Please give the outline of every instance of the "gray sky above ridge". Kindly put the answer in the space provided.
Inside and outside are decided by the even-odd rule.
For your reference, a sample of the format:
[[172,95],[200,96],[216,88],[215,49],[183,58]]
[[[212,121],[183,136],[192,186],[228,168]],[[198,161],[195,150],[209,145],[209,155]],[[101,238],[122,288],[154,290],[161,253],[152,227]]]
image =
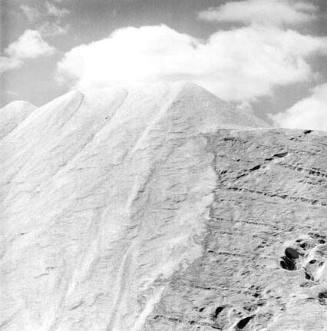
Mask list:
[[[249,0],[239,1],[205,0],[57,0],[0,0],[1,22],[1,47],[0,70],[1,106],[13,100],[22,99],[39,106],[66,92],[75,84],[79,87],[86,88],[91,85],[113,84],[121,78],[123,82],[184,79],[193,81],[207,88],[219,96],[242,107],[251,107],[266,118],[278,112],[284,112],[284,116],[274,118],[279,125],[286,123],[290,128],[294,116],[302,118],[294,120],[298,126],[305,125],[310,115],[302,109],[303,103],[315,109],[311,122],[312,127],[327,118],[327,69],[325,65],[327,53],[327,3],[323,0],[300,1],[286,0]],[[80,58],[83,58],[83,73],[80,67]],[[123,29],[119,34],[116,29]]]

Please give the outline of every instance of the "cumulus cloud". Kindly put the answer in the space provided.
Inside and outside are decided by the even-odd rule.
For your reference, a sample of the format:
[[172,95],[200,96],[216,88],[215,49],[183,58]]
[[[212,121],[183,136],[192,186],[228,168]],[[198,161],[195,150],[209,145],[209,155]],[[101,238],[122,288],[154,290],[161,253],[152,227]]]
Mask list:
[[50,55],[54,53],[54,48],[44,41],[39,31],[33,30],[26,30],[15,42],[11,43],[5,51],[11,58],[16,59],[30,59],[42,56]]
[[206,41],[199,40],[189,35],[180,33],[164,25],[135,28],[129,27],[116,31],[107,38],[94,42],[76,47],[66,53],[58,65],[58,76],[61,81],[73,83],[80,88],[84,88],[121,83],[139,83],[159,81],[172,81],[185,80],[192,81],[208,89],[220,97],[227,100],[252,100],[261,96],[270,94],[275,86],[281,86],[298,82],[304,81],[312,75],[311,67],[308,62],[309,57],[315,54],[327,51],[327,40],[323,38],[303,35],[298,32],[290,30],[286,31],[275,27],[259,26],[249,26],[227,31],[219,31],[210,36]]
[[5,50],[6,56],[0,56],[0,73],[20,67],[26,59],[34,59],[43,56],[47,56],[52,55],[56,50],[51,46],[44,40],[39,32],[35,30],[26,30],[19,38],[8,46]]
[[7,71],[15,69],[21,66],[22,62],[20,60],[14,59],[4,56],[0,56],[0,74]]
[[312,95],[299,101],[285,112],[281,113],[271,116],[276,126],[287,128],[311,129],[327,131],[327,83],[315,87],[312,93]]
[[286,25],[294,25],[311,21],[316,18],[317,9],[313,4],[301,1],[281,0],[248,0],[244,1],[237,1],[229,2],[219,7],[211,8],[205,11],[199,13],[199,18],[203,20],[209,21],[232,22],[236,22],[248,24],[254,23],[258,24],[279,26]]

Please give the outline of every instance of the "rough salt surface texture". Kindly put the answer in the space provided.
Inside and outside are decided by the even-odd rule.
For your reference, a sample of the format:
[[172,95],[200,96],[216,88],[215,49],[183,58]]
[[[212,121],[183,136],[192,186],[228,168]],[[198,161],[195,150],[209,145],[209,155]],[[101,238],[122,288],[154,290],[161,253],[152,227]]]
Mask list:
[[123,88],[70,93],[38,109],[28,106],[8,105],[1,115],[16,108],[10,131],[1,127],[0,158],[0,330],[54,331],[199,330],[325,330],[327,323],[327,224],[327,177],[326,158],[327,134],[305,131],[261,129],[266,124],[249,113],[240,113],[208,92],[194,85],[177,84],[173,85],[159,85],[143,91]]

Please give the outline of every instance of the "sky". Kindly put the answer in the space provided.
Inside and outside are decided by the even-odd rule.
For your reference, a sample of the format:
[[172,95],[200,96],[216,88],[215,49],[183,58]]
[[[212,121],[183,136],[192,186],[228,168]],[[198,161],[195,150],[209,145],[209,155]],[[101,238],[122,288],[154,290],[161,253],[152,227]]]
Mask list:
[[242,110],[247,109],[254,111],[257,115],[278,126],[292,128],[307,128],[327,130],[327,6],[326,0],[244,0],[236,1],[212,0],[0,0],[0,107],[14,100],[24,100],[39,106],[73,89],[83,90],[119,85],[129,85],[150,84],[154,82],[191,81],[203,87]]

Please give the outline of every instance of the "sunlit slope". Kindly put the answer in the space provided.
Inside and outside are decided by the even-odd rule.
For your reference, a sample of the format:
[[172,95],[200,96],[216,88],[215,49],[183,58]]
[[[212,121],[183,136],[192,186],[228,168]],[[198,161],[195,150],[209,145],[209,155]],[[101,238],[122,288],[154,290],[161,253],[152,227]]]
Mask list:
[[121,88],[97,91],[71,92],[35,110],[12,130],[4,135],[0,142],[1,258],[1,274],[0,324],[3,330],[140,330],[162,293],[171,275],[177,270],[183,269],[201,255],[202,247],[200,241],[214,196],[216,174],[213,167],[214,157],[207,147],[208,136],[220,128],[239,128],[258,127],[266,125],[250,114],[240,113],[200,87],[190,84],[160,85],[142,90]]
[[36,108],[35,106],[27,102],[21,101],[16,101],[11,103],[0,109],[0,140],[7,135],[13,130],[33,112]]

